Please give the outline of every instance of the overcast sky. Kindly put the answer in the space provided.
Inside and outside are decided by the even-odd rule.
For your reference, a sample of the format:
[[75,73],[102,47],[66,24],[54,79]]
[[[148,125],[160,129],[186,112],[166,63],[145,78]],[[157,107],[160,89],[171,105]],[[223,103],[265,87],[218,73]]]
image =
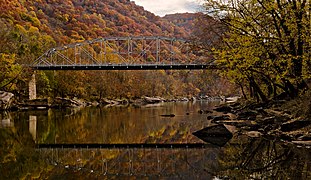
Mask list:
[[144,7],[144,9],[153,13],[160,16],[164,16],[166,14],[180,13],[189,12],[196,12],[200,11],[200,2],[204,1],[202,0],[133,0],[136,4]]

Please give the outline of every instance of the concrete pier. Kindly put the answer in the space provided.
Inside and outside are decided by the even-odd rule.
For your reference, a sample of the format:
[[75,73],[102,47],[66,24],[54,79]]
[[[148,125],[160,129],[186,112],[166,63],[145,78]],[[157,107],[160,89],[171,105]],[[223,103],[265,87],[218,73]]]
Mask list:
[[34,72],[29,83],[29,100],[32,100],[37,98],[36,95],[36,79],[35,72]]

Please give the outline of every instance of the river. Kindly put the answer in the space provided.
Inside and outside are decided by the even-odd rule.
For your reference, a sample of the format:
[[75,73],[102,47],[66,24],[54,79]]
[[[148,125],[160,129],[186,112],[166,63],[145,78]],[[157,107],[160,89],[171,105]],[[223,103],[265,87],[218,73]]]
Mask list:
[[[139,107],[132,106],[106,107],[91,107],[76,109],[61,109],[13,112],[2,112],[0,116],[1,121],[0,132],[0,165],[1,179],[113,179],[222,179],[226,178],[233,179],[311,179],[311,154],[309,149],[282,143],[272,138],[252,138],[236,133],[224,147],[220,147],[204,142],[191,133],[213,124],[207,120],[207,114],[198,113],[200,109],[211,110],[220,102],[197,101],[191,102],[165,103]],[[204,146],[192,146],[196,144],[204,144]],[[171,115],[167,117],[162,115]],[[169,145],[164,147],[160,145]]]

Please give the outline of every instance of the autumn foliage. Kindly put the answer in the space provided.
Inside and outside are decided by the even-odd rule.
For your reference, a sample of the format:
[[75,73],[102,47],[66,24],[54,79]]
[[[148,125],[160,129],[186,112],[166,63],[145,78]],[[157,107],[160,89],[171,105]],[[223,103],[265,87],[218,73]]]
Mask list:
[[[7,58],[3,63],[20,64],[29,64],[50,48],[102,37],[123,36],[163,36],[189,39],[193,31],[198,14],[182,14],[170,15],[162,18],[144,10],[143,7],[137,6],[134,2],[127,0],[40,0],[29,1],[9,0],[1,0],[0,11],[0,35],[1,39],[0,46],[0,57]],[[215,79],[205,77],[215,77],[207,75],[209,72],[195,71],[197,72],[181,71],[177,72],[163,71],[120,72],[88,72],[84,71],[76,72],[55,72],[43,71],[37,73],[37,86],[39,95],[43,97],[50,96],[76,97],[85,98],[121,97],[133,98],[145,95],[152,96],[191,96],[201,94],[215,95],[215,91],[220,94],[228,93],[225,88],[212,89],[209,84],[214,83]],[[15,92],[19,98],[27,98],[27,83],[31,75],[32,71],[24,67],[11,69],[1,77],[0,89]],[[7,65],[1,64],[2,71],[6,71]]]
[[223,73],[241,87],[245,98],[250,97],[265,102],[271,99],[286,99],[298,97],[307,90],[310,79],[310,31],[311,27],[310,20],[310,1],[306,0],[295,0],[291,1],[287,0],[268,1],[256,0],[242,0],[240,1],[231,0],[227,1],[207,1],[206,6],[207,10],[222,24],[226,31],[218,36],[223,43],[222,47],[215,50],[217,62],[223,66],[227,67]]

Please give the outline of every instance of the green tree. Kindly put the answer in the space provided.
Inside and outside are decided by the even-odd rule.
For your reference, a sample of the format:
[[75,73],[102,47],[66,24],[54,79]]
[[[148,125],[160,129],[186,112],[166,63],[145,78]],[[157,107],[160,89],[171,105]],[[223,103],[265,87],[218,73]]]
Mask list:
[[306,0],[239,0],[219,1],[207,0],[206,5],[207,10],[222,23],[226,33],[218,33],[221,35],[223,46],[215,51],[218,64],[226,67],[224,73],[232,80],[243,88],[249,89],[249,95],[256,98],[259,101],[265,101],[270,98],[281,97],[295,97],[299,95],[299,92],[307,87],[305,80],[310,77],[310,7],[310,2]]

